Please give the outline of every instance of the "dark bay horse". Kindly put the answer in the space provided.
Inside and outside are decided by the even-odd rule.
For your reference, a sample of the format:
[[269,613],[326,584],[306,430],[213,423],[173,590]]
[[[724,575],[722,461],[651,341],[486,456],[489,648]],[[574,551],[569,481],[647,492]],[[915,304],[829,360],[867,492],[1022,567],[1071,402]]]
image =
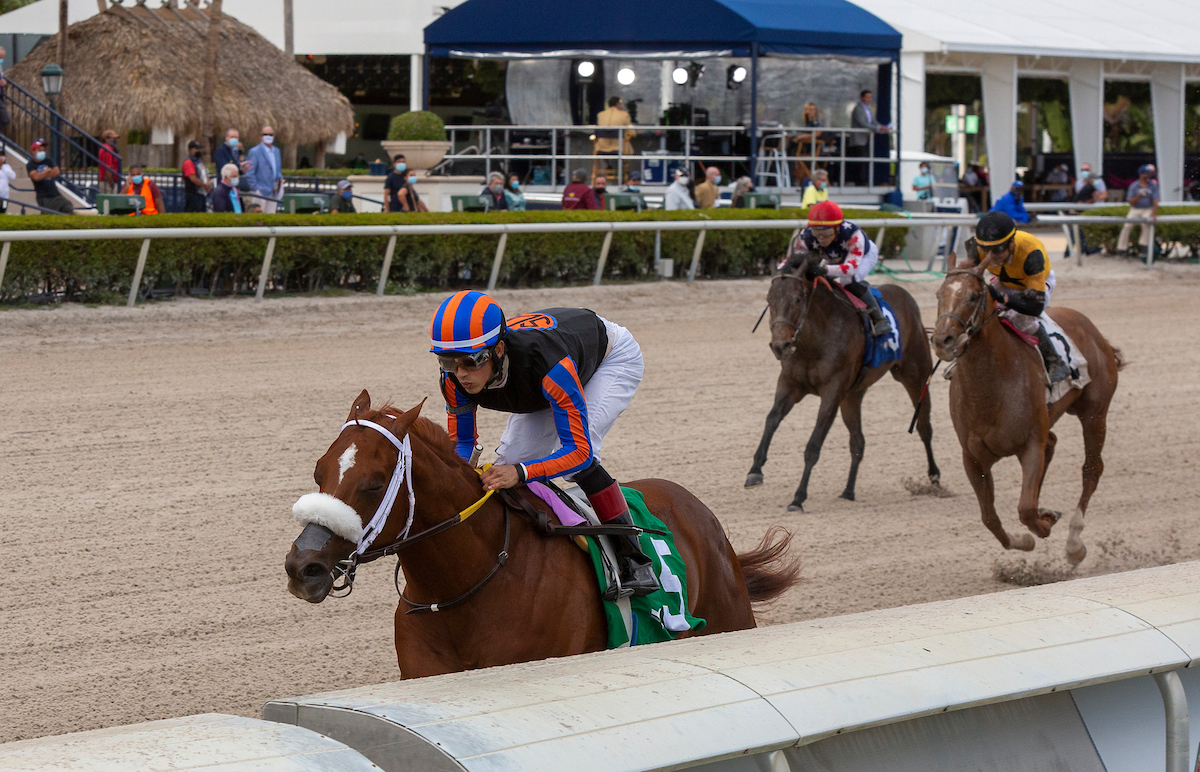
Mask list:
[[865,439],[862,431],[861,408],[866,391],[888,371],[905,387],[917,412],[917,428],[927,454],[929,481],[938,485],[940,475],[931,446],[930,400],[921,396],[932,372],[932,361],[917,304],[908,291],[890,284],[879,288],[894,313],[900,328],[902,359],[861,372],[866,343],[861,317],[842,296],[841,289],[830,289],[828,283],[815,284],[803,276],[803,263],[798,273],[782,272],[772,278],[768,296],[772,340],[769,346],[781,365],[774,401],[744,487],[753,487],[763,483],[762,470],[774,432],[796,403],[806,395],[815,393],[821,399],[816,423],[805,450],[803,478],[787,511],[803,511],[810,475],[839,408],[850,435],[851,464],[847,484],[840,498],[854,500],[857,471],[864,455]]
[[986,289],[983,267],[959,268],[953,254],[947,276],[938,293],[938,318],[931,342],[940,359],[956,362],[949,393],[951,415],[963,452],[963,466],[979,501],[983,523],[1006,549],[1033,550],[1035,543],[1032,533],[1008,534],[996,513],[991,468],[1001,457],[1018,456],[1022,470],[1022,486],[1018,508],[1020,520],[1033,534],[1045,539],[1061,514],[1039,507],[1040,490],[1058,438],[1050,429],[1065,412],[1077,416],[1082,426],[1085,453],[1082,494],[1070,522],[1065,555],[1072,564],[1079,564],[1087,553],[1081,537],[1086,509],[1104,468],[1101,454],[1106,436],[1106,415],[1124,363],[1119,349],[1112,346],[1085,315],[1068,308],[1049,308],[1048,313],[1064,330],[1087,361],[1091,381],[1082,389],[1072,389],[1055,403],[1048,405],[1042,359],[1038,351],[1004,329],[997,315],[997,305]]
[[[335,567],[356,548],[339,517],[358,518],[348,525],[368,526],[380,505],[403,453],[380,431],[353,422],[374,423],[405,443],[411,454],[411,482],[402,482],[373,546],[396,543],[410,512],[412,536],[450,521],[453,526],[398,550],[400,570],[406,582],[395,616],[395,646],[402,679],[603,650],[607,643],[607,628],[597,582],[589,556],[567,538],[542,536],[526,519],[511,511],[494,495],[459,525],[454,519],[484,496],[477,471],[459,457],[445,430],[418,415],[421,405],[403,413],[388,406],[373,411],[365,389],[353,404],[346,426],[316,465],[314,477],[321,493],[309,497],[327,497],[330,522],[343,536],[310,520],[285,559],[291,594],[317,604],[333,590]],[[642,480],[628,484],[643,493],[648,508],[670,528],[687,569],[688,606],[693,614],[708,621],[701,634],[752,628],[756,623],[751,604],[776,598],[798,581],[799,562],[785,557],[791,533],[773,528],[751,552],[736,555],[715,515],[687,490],[665,480]],[[405,613],[418,604],[442,604],[431,613]],[[453,607],[446,601],[469,597]]]

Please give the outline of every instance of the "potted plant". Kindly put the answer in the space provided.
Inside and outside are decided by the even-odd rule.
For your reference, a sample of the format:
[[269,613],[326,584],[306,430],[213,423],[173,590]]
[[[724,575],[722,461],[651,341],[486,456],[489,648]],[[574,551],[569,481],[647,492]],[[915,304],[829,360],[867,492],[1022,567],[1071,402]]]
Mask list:
[[409,170],[427,170],[441,161],[452,145],[445,137],[444,123],[438,115],[425,111],[411,111],[395,116],[391,121],[387,137],[381,144],[387,154],[390,168],[390,161],[396,154],[404,154]]

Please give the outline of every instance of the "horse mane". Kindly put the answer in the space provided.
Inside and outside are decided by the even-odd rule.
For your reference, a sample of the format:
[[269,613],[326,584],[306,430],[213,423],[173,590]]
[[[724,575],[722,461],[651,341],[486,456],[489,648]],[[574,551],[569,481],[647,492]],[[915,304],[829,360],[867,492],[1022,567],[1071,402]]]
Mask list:
[[[455,443],[444,428],[438,424],[426,418],[419,416],[410,427],[409,434],[414,435],[422,441],[444,462],[453,469],[468,465],[458,454]],[[370,411],[363,417],[367,420],[373,420],[378,417],[393,417],[405,412],[394,406],[391,402],[387,402],[377,410]]]

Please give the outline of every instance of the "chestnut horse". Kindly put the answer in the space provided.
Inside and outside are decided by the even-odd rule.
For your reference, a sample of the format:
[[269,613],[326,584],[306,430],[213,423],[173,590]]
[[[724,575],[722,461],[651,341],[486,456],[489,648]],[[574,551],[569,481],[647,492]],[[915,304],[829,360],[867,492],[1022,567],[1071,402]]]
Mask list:
[[1048,308],[1048,315],[1062,327],[1087,362],[1091,382],[1082,389],[1071,389],[1055,403],[1048,405],[1044,366],[1039,352],[1001,325],[996,302],[986,289],[983,266],[959,267],[952,253],[947,277],[937,294],[939,315],[931,343],[940,359],[956,363],[949,390],[950,412],[963,452],[963,465],[979,502],[983,523],[1006,549],[1033,550],[1036,541],[1030,533],[1011,534],[1005,530],[996,512],[991,467],[1001,458],[1017,455],[1022,469],[1022,485],[1018,508],[1020,520],[1031,533],[1045,539],[1062,514],[1038,507],[1040,490],[1058,438],[1050,429],[1065,412],[1076,416],[1081,421],[1085,453],[1082,493],[1070,522],[1065,556],[1073,565],[1083,561],[1087,550],[1080,536],[1084,526],[1084,515],[1103,471],[1102,451],[1106,435],[1106,415],[1124,363],[1119,349],[1113,347],[1085,315],[1065,307]]
[[840,498],[854,501],[857,473],[865,451],[865,439],[862,431],[861,408],[866,391],[888,371],[905,387],[917,413],[917,430],[926,450],[930,483],[939,484],[940,472],[933,457],[929,399],[923,396],[933,368],[918,306],[910,294],[899,286],[885,285],[879,289],[891,307],[900,329],[902,358],[864,371],[862,366],[866,343],[862,319],[843,296],[841,289],[832,289],[824,279],[819,285],[803,277],[803,263],[797,273],[782,272],[773,277],[768,292],[771,332],[770,348],[781,364],[773,405],[767,417],[764,431],[744,486],[748,488],[763,484],[762,470],[773,435],[793,406],[807,394],[817,394],[821,398],[816,423],[805,450],[803,476],[788,511],[803,511],[810,475],[839,408],[850,435],[851,464],[847,484]]
[[[485,495],[476,470],[457,455],[453,442],[442,428],[418,416],[421,405],[403,413],[388,406],[373,411],[365,389],[354,403],[342,432],[317,463],[314,476],[321,493],[335,513],[341,508],[364,525],[372,519],[404,454],[381,431],[355,422],[369,422],[387,430],[411,451],[410,478],[402,483],[373,547],[397,543],[404,532],[417,536],[433,528],[430,538],[409,538],[397,553],[405,584],[395,616],[395,646],[402,679],[590,652],[606,649],[607,627],[597,581],[589,556],[568,538],[543,536],[524,518],[493,496],[467,519],[458,516]],[[799,562],[784,558],[792,534],[780,529],[770,529],[756,549],[736,555],[715,515],[691,493],[665,480],[642,480],[628,484],[643,493],[648,507],[672,532],[687,569],[688,606],[693,615],[706,620],[705,634],[755,627],[751,604],[776,598],[798,580]],[[290,593],[315,604],[333,590],[335,568],[357,548],[355,543],[310,520],[285,559]],[[422,604],[426,613],[406,613]]]

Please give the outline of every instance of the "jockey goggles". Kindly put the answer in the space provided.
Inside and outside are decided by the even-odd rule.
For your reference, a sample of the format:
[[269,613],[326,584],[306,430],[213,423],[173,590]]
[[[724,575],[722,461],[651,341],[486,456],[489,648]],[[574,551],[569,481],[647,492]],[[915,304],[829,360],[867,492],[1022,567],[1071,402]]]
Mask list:
[[451,374],[461,367],[470,370],[476,370],[480,368],[490,360],[492,354],[490,346],[474,352],[450,354],[439,354],[437,358],[441,369]]
[[821,236],[828,235],[834,232],[836,228],[832,226],[810,226],[810,229],[813,234]]

